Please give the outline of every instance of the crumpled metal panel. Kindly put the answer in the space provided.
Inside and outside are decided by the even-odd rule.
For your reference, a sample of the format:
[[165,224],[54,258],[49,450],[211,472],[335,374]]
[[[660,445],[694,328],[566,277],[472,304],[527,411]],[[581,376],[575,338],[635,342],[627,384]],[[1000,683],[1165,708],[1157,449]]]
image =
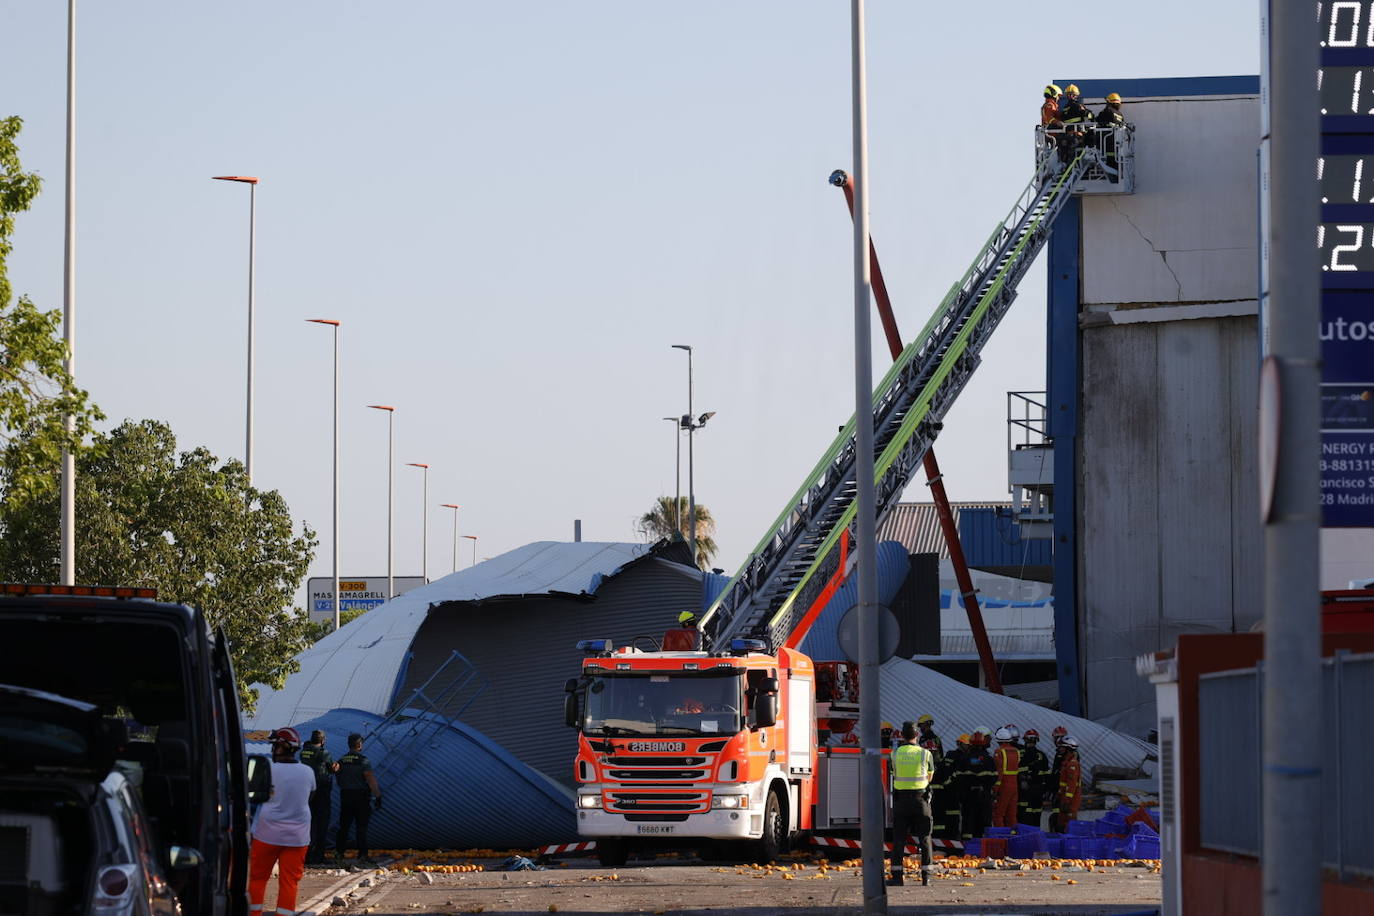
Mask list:
[[589,595],[629,563],[651,552],[652,544],[574,542],[534,542],[412,590],[367,612],[297,656],[301,669],[289,677],[281,691],[255,684],[260,693],[256,711],[243,722],[247,729],[275,728],[279,723],[309,719],[335,709],[347,708],[382,714],[392,701],[415,635],[434,605],[536,595]]

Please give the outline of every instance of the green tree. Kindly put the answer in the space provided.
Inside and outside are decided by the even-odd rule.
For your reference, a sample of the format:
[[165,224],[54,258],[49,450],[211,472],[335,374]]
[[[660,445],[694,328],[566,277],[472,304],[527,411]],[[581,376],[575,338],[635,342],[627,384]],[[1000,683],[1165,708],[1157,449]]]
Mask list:
[[[689,499],[662,496],[657,498],[652,508],[641,516],[636,523],[636,528],[643,537],[650,540],[666,539],[677,540],[688,540],[691,529]],[[716,523],[709,509],[699,502],[695,505],[697,526],[697,566],[702,569],[709,569],[713,558],[718,549],[715,541]]]
[[[19,117],[0,118],[0,450],[9,451],[16,441],[23,440],[23,450],[9,456],[2,479],[6,495],[29,495],[57,488],[58,459],[63,450],[79,451],[94,422],[104,417],[88,402],[86,392],[77,388],[63,364],[68,352],[58,332],[61,324],[61,310],[42,312],[25,296],[12,303],[13,293],[7,272],[7,257],[11,253],[16,214],[27,210],[42,186],[38,175],[24,171],[18,155],[17,138],[23,125]],[[75,427],[68,432],[64,419],[70,414]]]
[[[162,599],[198,606],[227,634],[244,709],[254,708],[257,694],[248,686],[257,681],[279,689],[287,675],[299,669],[293,657],[308,645],[312,630],[308,617],[291,605],[315,552],[315,533],[305,526],[295,535],[288,507],[278,492],[253,489],[240,462],[232,459],[222,464],[204,447],[177,454],[175,436],[166,424],[149,420],[126,423],[94,440],[95,447],[78,455],[76,529],[77,580],[84,583],[155,587]],[[0,506],[0,578],[21,581],[57,581],[58,498],[56,492],[44,491],[6,499]]]

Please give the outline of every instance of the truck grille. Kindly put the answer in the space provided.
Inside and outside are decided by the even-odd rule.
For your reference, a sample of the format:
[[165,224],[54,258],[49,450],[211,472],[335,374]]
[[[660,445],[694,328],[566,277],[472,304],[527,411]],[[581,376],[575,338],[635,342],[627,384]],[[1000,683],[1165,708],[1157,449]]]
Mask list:
[[609,778],[619,780],[677,780],[681,781],[702,780],[706,778],[707,771],[703,769],[680,770],[660,769],[653,769],[643,770],[639,769],[629,770],[614,769],[606,771]]
[[709,792],[613,792],[606,793],[606,811],[622,813],[682,812],[689,813],[707,811],[710,805]]

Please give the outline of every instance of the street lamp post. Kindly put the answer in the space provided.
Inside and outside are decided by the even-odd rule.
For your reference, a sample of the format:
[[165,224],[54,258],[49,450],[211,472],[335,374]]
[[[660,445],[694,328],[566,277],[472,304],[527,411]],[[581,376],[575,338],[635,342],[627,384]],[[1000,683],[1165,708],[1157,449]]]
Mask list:
[[422,528],[422,577],[427,583],[427,560],[428,556],[427,543],[427,535],[428,527],[427,523],[428,491],[427,485],[429,465],[425,463],[408,463],[407,466],[423,469]]
[[475,567],[476,563],[478,535],[463,535],[463,539],[468,539],[472,541],[472,565]]
[[340,588],[339,511],[340,486],[339,481],[340,453],[340,422],[339,399],[340,389],[339,332],[340,322],[332,319],[307,319],[308,322],[333,327],[334,367],[333,408],[333,498],[332,543],[333,555],[332,564],[334,627],[336,631],[340,628],[341,600]]
[[[63,320],[65,352],[64,368],[74,384],[75,370],[75,161],[76,0],[68,1],[65,208],[64,251],[64,297]],[[60,582],[66,585],[75,585],[75,454],[69,449],[64,449],[61,456],[60,503]],[[76,431],[75,416],[69,413],[64,417],[64,427],[69,436]]]
[[387,596],[388,601],[395,597],[393,564],[394,554],[393,526],[394,516],[394,417],[395,407],[387,405],[366,405],[371,409],[378,409],[388,413],[388,490],[387,531],[387,577],[388,581]]
[[456,504],[440,504],[444,507],[454,510],[453,517],[453,560],[452,571],[456,573],[458,558],[458,511],[461,507]]
[[248,176],[214,176],[214,180],[230,181],[249,184],[250,188],[250,225],[248,275],[247,379],[246,410],[245,469],[250,486],[252,482],[253,464],[253,421],[255,310],[255,194],[259,178]]
[[661,419],[674,423],[676,453],[675,476],[674,520],[676,535],[681,538],[682,529],[680,514],[680,476],[681,454],[681,417],[665,417]]
[[686,351],[688,358],[688,375],[689,405],[688,412],[681,418],[680,428],[688,431],[689,453],[689,510],[690,546],[693,563],[699,566],[699,559],[697,551],[696,520],[694,493],[694,450],[693,446],[694,432],[702,427],[716,413],[713,411],[704,413],[698,418],[694,418],[693,397],[693,375],[692,366],[693,348],[689,345],[674,344],[673,348]]

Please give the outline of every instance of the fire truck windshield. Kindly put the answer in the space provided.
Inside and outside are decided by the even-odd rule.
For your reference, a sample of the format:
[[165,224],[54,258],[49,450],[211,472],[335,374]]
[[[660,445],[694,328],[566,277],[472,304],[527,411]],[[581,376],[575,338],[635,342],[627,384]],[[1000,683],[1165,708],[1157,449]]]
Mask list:
[[740,672],[736,669],[720,669],[693,673],[618,672],[592,676],[586,688],[584,733],[608,735],[732,735],[740,731],[742,698]]

